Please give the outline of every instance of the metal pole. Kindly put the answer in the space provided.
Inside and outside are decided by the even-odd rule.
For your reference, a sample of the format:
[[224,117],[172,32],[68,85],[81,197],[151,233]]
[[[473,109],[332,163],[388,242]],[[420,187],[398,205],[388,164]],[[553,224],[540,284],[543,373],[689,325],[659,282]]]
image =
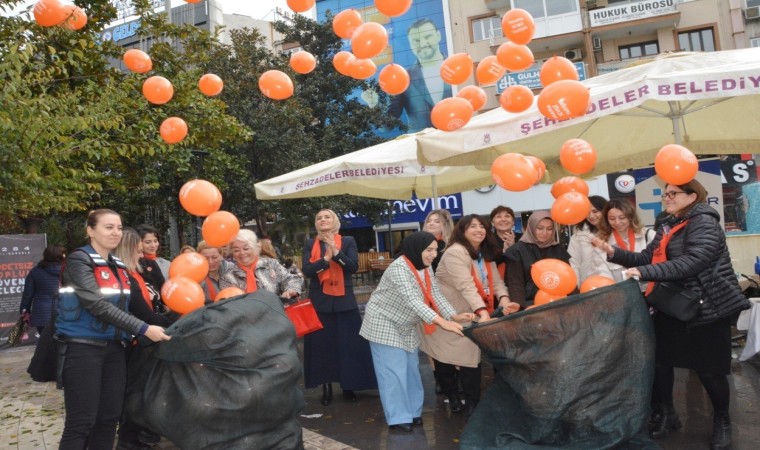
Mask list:
[[389,200],[388,203],[389,206],[388,211],[388,219],[389,247],[388,251],[391,259],[393,257],[393,251],[394,247],[393,246],[392,225],[393,209],[392,211],[393,202]]
[[433,209],[439,209],[439,200],[437,190],[436,177],[435,173],[432,177],[431,183],[433,198]]

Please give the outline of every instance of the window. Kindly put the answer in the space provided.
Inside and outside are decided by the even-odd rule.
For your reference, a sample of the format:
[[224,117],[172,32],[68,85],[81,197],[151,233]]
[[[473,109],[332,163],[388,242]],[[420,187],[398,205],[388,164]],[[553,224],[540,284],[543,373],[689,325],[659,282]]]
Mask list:
[[760,47],[760,38],[751,38],[750,41],[750,46],[753,47]]
[[760,6],[760,0],[746,0],[746,6],[747,8],[752,7]]
[[679,44],[681,51],[715,51],[714,33],[712,28],[706,28],[704,29],[694,30],[678,33]]
[[485,18],[475,19],[471,21],[473,41],[475,42],[497,37],[502,37],[503,35],[501,27],[501,18],[497,16],[494,16]]
[[527,11],[536,19],[552,16],[566,14],[576,12],[578,7],[578,0],[512,0],[513,7],[523,9]]
[[620,59],[623,60],[659,54],[659,46],[657,41],[652,41],[648,42],[640,43],[624,46],[620,46],[619,49]]

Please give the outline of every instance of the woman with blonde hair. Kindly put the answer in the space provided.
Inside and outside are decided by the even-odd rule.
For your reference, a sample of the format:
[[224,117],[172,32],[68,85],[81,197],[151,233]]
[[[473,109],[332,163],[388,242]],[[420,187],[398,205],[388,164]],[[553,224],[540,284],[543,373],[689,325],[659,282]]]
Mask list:
[[301,294],[303,286],[303,279],[297,275],[290,272],[276,260],[268,257],[260,256],[256,233],[247,229],[241,229],[235,239],[230,243],[230,247],[235,265],[231,271],[236,281],[236,286],[248,293],[254,292],[259,288],[265,289],[283,298],[292,298]]
[[454,224],[450,212],[444,209],[437,209],[431,211],[426,218],[422,230],[430,233],[435,236],[438,247],[438,253],[431,265],[434,272],[435,272],[445,249],[453,232]]
[[316,237],[307,241],[302,249],[303,273],[310,278],[309,295],[324,328],[304,336],[304,364],[305,388],[312,388],[322,384],[323,392],[321,403],[326,406],[332,402],[332,382],[340,382],[344,399],[356,402],[356,390],[376,389],[377,385],[368,341],[358,334],[362,323],[353,289],[352,275],[358,270],[358,253],[356,243],[352,237],[339,234],[340,222],[336,213],[329,209],[321,209],[315,216]]
[[205,240],[198,243],[197,251],[205,257],[209,265],[209,271],[205,279],[201,284],[206,298],[206,303],[212,303],[220,291],[228,287],[237,287],[238,283],[232,273],[234,264],[224,259],[222,248],[210,246]]
[[[641,223],[632,202],[625,199],[611,199],[604,207],[599,225],[598,238],[612,245],[633,252],[640,252],[645,249],[655,236],[655,231],[644,227]],[[596,253],[601,256],[597,258],[597,274],[608,276],[618,282],[624,279],[622,273],[625,268],[624,266],[607,261],[602,253]],[[646,283],[641,283],[642,291],[646,289]]]

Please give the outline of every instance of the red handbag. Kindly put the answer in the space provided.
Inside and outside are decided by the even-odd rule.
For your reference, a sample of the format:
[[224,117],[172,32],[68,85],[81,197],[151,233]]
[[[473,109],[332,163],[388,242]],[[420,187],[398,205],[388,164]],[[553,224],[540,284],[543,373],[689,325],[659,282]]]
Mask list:
[[307,334],[320,330],[323,326],[310,299],[302,299],[293,303],[285,305],[285,313],[293,324],[295,328],[297,337],[301,337]]

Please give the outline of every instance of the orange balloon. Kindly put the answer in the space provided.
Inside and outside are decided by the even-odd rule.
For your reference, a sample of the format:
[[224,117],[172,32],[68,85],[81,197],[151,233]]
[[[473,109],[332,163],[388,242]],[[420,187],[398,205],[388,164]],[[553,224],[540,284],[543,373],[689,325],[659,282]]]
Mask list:
[[289,63],[291,68],[296,72],[300,74],[307,74],[313,71],[316,67],[317,62],[315,57],[311,53],[304,51],[298,51],[291,55]]
[[204,74],[199,80],[198,85],[199,89],[204,95],[209,96],[215,96],[221,93],[223,89],[224,85],[223,80],[218,76],[214,74],[208,73],[210,74]]
[[446,58],[446,59],[441,67],[440,72],[443,81],[452,85],[457,85],[465,82],[470,76],[473,70],[473,62],[471,57],[466,53],[458,53]]
[[395,17],[400,16],[406,13],[410,8],[412,4],[412,0],[375,0],[375,5],[378,10],[383,14],[389,17]]
[[208,260],[204,256],[199,253],[193,252],[187,252],[179,255],[173,259],[169,267],[169,278],[173,278],[179,276],[183,276],[189,278],[198,283],[200,283],[207,277],[209,270]]
[[204,221],[202,228],[202,234],[203,238],[210,246],[221,247],[231,242],[237,235],[240,229],[240,224],[238,220],[232,213],[225,211],[216,211],[209,215]]
[[377,72],[377,68],[374,62],[370,59],[363,59],[355,58],[350,61],[349,69],[351,77],[361,80],[370,78]]
[[397,64],[388,64],[380,72],[378,76],[378,84],[383,91],[391,95],[397,95],[406,91],[410,83],[410,77],[405,68]]
[[591,210],[591,204],[587,196],[577,192],[566,192],[558,197],[554,202],[551,209],[551,218],[558,223],[565,225],[575,225],[587,218]]
[[589,192],[589,188],[587,183],[583,180],[574,176],[560,178],[560,179],[553,183],[551,190],[552,196],[556,199],[563,194],[567,192],[578,192],[588,197]]
[[138,73],[146,73],[152,69],[152,61],[149,55],[142,51],[137,49],[130,49],[125,52],[123,60],[127,68],[133,72]]
[[259,88],[266,97],[276,100],[283,100],[292,96],[294,92],[294,86],[292,81],[288,75],[278,70],[268,70],[261,75],[259,79]]
[[64,4],[59,0],[39,0],[35,5],[33,9],[33,14],[36,22],[43,27],[50,27],[59,25],[65,21],[69,14],[64,7]]
[[457,97],[466,99],[473,106],[473,111],[477,111],[481,109],[485,104],[487,100],[487,96],[484,90],[480,87],[471,85],[463,88],[457,93]]
[[534,99],[534,94],[528,87],[521,85],[512,85],[505,89],[501,94],[499,98],[499,102],[502,108],[508,112],[517,113],[525,111],[532,106]]
[[468,123],[471,118],[474,111],[470,102],[465,99],[457,97],[452,97],[444,99],[436,104],[431,111],[431,120],[433,125],[438,129],[444,131],[453,131],[462,127]]
[[245,294],[245,291],[239,288],[235,287],[228,287],[221,290],[213,301],[217,302],[221,300]]
[[287,0],[287,4],[290,9],[297,13],[301,13],[309,10],[315,5],[315,0]]
[[185,121],[178,117],[170,117],[163,121],[160,127],[160,135],[165,142],[169,144],[175,144],[180,142],[188,135],[188,127]]
[[533,164],[523,155],[516,153],[507,153],[496,158],[492,164],[491,169],[492,180],[505,190],[516,192],[523,191],[528,189],[536,183],[536,170]]
[[597,161],[597,154],[595,149],[586,141],[582,139],[568,139],[562,146],[560,150],[560,163],[565,169],[574,174],[584,174],[590,172],[594,167]]
[[550,294],[555,295],[565,296],[572,292],[577,286],[577,278],[575,272],[569,264],[559,259],[546,258],[536,261],[531,267],[531,278],[538,288]]
[[535,23],[533,18],[530,13],[525,10],[518,8],[514,8],[505,13],[502,19],[502,29],[504,36],[513,42],[519,45],[526,45],[531,41],[535,33]]
[[375,57],[383,51],[388,46],[388,32],[384,26],[375,22],[368,22],[360,25],[354,32],[351,38],[351,46],[353,54],[359,59],[366,59]]
[[536,183],[540,182],[543,178],[546,172],[546,166],[544,162],[539,158],[532,155],[524,155],[533,165],[536,171]]
[[695,177],[699,169],[697,157],[691,151],[684,147],[676,144],[669,144],[662,147],[658,152],[655,158],[655,170],[658,176],[667,183],[675,185],[681,185],[689,182]]
[[585,115],[590,103],[590,93],[588,88],[578,81],[570,80],[561,80],[553,83],[543,89],[538,98],[538,108],[542,115],[553,120],[562,121]]
[[482,59],[478,64],[476,70],[476,79],[480,85],[488,85],[496,83],[503,76],[507,69],[500,64],[499,63],[497,57],[493,54]]
[[151,103],[160,105],[168,102],[172,99],[174,91],[171,82],[165,78],[160,76],[152,76],[145,80],[142,90],[144,97]]
[[182,186],[179,192],[179,200],[183,208],[189,213],[193,215],[206,217],[220,209],[222,202],[222,194],[214,184],[202,179],[195,179],[187,182]]
[[180,314],[186,314],[204,306],[205,296],[203,290],[198,283],[187,277],[180,276],[166,280],[161,290],[161,297],[164,302],[171,310]]
[[592,275],[585,279],[582,283],[580,288],[580,292],[583,293],[602,287],[611,285],[615,284],[614,279],[605,276],[597,275]]
[[86,13],[82,9],[77,6],[73,5],[64,5],[64,9],[67,17],[61,25],[64,28],[71,30],[79,30],[83,28],[87,23],[88,19]]
[[540,306],[566,297],[566,295],[554,295],[542,290],[539,290],[534,297],[534,306]]
[[519,45],[512,42],[506,42],[499,46],[496,54],[499,64],[511,71],[522,71],[532,66],[535,62],[535,61],[532,51],[525,45]]
[[333,19],[333,29],[336,35],[344,39],[350,39],[355,31],[363,22],[360,13],[354,9],[347,9],[337,14]]
[[345,51],[340,51],[334,55],[333,60],[333,65],[337,72],[345,76],[350,76],[350,68],[355,57],[352,53]]
[[551,83],[562,80],[579,80],[579,75],[576,68],[571,61],[566,58],[557,56],[553,56],[544,62],[541,67],[539,75],[541,82],[544,87],[549,86]]
[[183,0],[187,3],[196,4],[201,2],[203,0]]

